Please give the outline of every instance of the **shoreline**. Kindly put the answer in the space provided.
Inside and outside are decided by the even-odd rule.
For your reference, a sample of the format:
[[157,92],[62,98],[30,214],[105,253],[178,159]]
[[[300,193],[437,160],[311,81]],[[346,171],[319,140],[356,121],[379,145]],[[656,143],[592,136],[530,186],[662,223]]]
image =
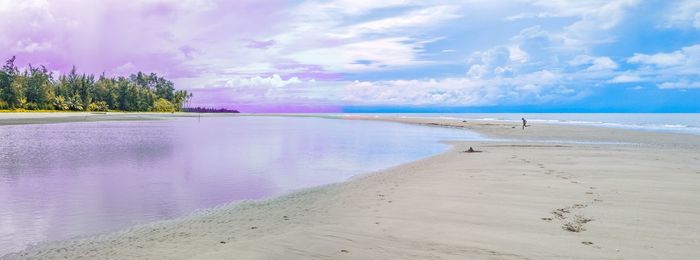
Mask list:
[[[464,122],[450,119],[432,118],[411,118],[355,116],[351,115],[338,118],[356,120],[370,120],[385,121],[430,126],[460,128],[477,132],[488,138],[499,139],[507,139],[504,141],[531,142],[561,142],[574,141],[588,143],[633,144],[642,145],[669,146],[675,148],[681,148],[692,149],[700,147],[700,135],[684,133],[663,132],[606,127],[602,126],[574,125],[567,125],[548,123],[528,126],[525,130],[521,130],[519,122],[514,123],[499,121],[488,121],[484,120]],[[648,136],[653,136],[655,140],[650,140]]]
[[45,124],[64,123],[90,122],[107,121],[132,121],[155,120],[162,120],[170,118],[185,117],[194,117],[198,115],[194,113],[177,112],[173,113],[145,112],[4,112],[0,114],[0,126],[9,125]]
[[[537,258],[687,258],[697,254],[698,240],[692,238],[692,232],[698,233],[698,221],[693,218],[700,210],[693,208],[700,200],[697,190],[700,177],[700,163],[697,156],[686,151],[700,147],[700,138],[681,135],[639,132],[629,133],[612,130],[548,126],[527,129],[527,136],[512,133],[511,124],[449,122],[382,118],[394,122],[465,128],[492,137],[509,137],[513,140],[449,142],[454,146],[447,152],[377,172],[358,175],[345,182],[307,189],[262,201],[240,202],[177,219],[161,221],[90,239],[49,243],[25,250],[9,258],[56,258],[86,256],[90,258],[132,258],[145,257],[188,259],[224,258],[233,254],[245,258],[320,258],[366,259],[371,258],[504,258],[508,259]],[[581,140],[622,139],[643,144],[557,144],[544,138],[558,135]],[[460,153],[468,146],[473,146],[484,153]],[[675,225],[664,224],[665,214],[674,215]],[[662,179],[659,173],[669,171],[677,173]],[[643,194],[650,189],[659,189],[659,194]]]

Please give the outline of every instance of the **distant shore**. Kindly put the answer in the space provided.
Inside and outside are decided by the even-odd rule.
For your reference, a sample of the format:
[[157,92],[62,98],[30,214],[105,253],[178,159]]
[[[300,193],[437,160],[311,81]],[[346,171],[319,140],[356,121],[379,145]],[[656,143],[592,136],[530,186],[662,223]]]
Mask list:
[[[112,121],[127,121],[150,120],[161,120],[169,118],[182,117],[195,117],[203,115],[199,113],[181,112],[0,112],[0,126],[5,125],[40,124],[60,123],[79,122]],[[203,114],[206,116],[224,116],[228,114],[218,113],[216,114]]]
[[[534,125],[524,130],[509,122],[463,121],[436,119],[412,119],[389,117],[343,116],[344,119],[377,120],[442,127],[454,127],[472,130],[497,141],[451,142],[453,149],[442,154],[379,172],[365,175],[344,183],[309,189],[265,201],[242,202],[173,220],[158,222],[95,238],[46,244],[8,256],[9,259],[74,259],[80,257],[88,259],[222,259],[234,257],[242,259],[633,259],[692,259],[698,256],[700,225],[700,154],[700,136],[593,127],[550,125]],[[464,153],[470,147],[482,152]],[[14,119],[0,116],[0,122]]]

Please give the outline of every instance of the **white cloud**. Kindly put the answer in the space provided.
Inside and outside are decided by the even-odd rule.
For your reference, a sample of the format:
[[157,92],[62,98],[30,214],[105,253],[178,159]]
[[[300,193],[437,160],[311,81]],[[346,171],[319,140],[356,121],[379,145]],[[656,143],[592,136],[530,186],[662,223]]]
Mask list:
[[49,42],[36,42],[29,39],[25,39],[17,42],[14,49],[13,50],[17,52],[30,53],[38,52],[47,50],[51,48],[52,44]]
[[498,46],[482,52],[476,52],[472,54],[468,61],[470,66],[467,72],[468,77],[476,79],[494,77],[505,77],[512,76],[516,71],[518,66],[526,63],[529,57],[528,53],[524,51],[517,45],[513,45],[509,46]]
[[388,68],[395,69],[398,67],[422,64],[427,63],[419,58],[421,49],[425,42],[415,42],[411,38],[403,37],[396,37],[394,38],[386,38],[356,42],[328,48],[317,48],[312,50],[308,50],[288,55],[290,57],[302,63],[315,64],[319,64],[331,70],[340,71],[362,71],[379,70]]
[[28,0],[22,1],[4,0],[0,0],[0,12],[11,12],[19,10],[38,9],[45,9],[48,7],[49,1],[45,0]]
[[275,74],[269,77],[263,77],[259,76],[248,78],[244,78],[238,77],[230,79],[225,82],[225,87],[272,87],[277,88],[282,87],[293,84],[298,84],[303,82],[299,78],[295,77],[290,78],[286,80],[282,79],[279,75]]
[[684,54],[679,51],[669,53],[659,53],[650,55],[646,54],[641,54],[637,53],[632,57],[627,60],[630,63],[634,63],[646,65],[652,65],[664,67],[669,66],[674,66],[682,64],[687,58]]
[[421,1],[411,0],[387,0],[383,1],[361,0],[332,0],[321,3],[314,1],[308,1],[301,5],[300,8],[308,10],[310,14],[317,11],[322,11],[347,15],[361,15],[377,9],[388,8],[402,6],[415,6],[425,4]]
[[610,82],[614,83],[637,82],[656,82],[659,89],[679,89],[696,88],[700,86],[698,82],[698,77],[700,77],[700,44],[684,47],[674,52],[665,52],[650,54],[643,54],[637,53],[626,60],[632,64],[637,64],[640,66],[635,70],[629,71],[614,78]]
[[558,47],[563,48],[572,48],[576,49],[589,48],[596,44],[612,42],[615,36],[607,32],[614,28],[625,18],[627,9],[638,4],[640,0],[612,0],[608,1],[586,0],[573,1],[559,0],[526,0],[522,2],[540,8],[536,11],[530,11],[511,16],[505,19],[512,21],[530,18],[537,18],[541,19],[552,18],[578,18],[575,22],[565,27],[562,31],[550,33],[546,36],[551,39],[560,43]]
[[597,57],[586,55],[579,55],[569,62],[570,65],[575,66],[580,66],[584,65],[588,66],[585,70],[589,71],[614,70],[618,68],[618,64],[608,57]]
[[671,8],[668,8],[664,16],[664,21],[662,21],[660,25],[663,27],[682,27],[700,29],[700,2],[695,0],[677,0],[675,1],[671,1]]
[[488,74],[488,69],[486,65],[480,64],[474,64],[469,67],[469,68],[467,72],[467,76],[471,78],[479,79],[483,77]]
[[[289,11],[290,15],[279,34],[271,35],[265,38],[275,40],[277,49],[267,51],[269,59],[285,58],[301,63],[321,65],[325,70],[340,72],[348,71],[361,72],[394,69],[406,66],[428,64],[422,55],[427,44],[440,39],[439,36],[433,37],[425,30],[437,26],[462,15],[457,5],[447,5],[417,1],[400,0],[378,1],[364,1],[334,0],[321,3],[314,1],[306,1]],[[378,18],[368,19],[373,12],[393,8],[398,11],[389,15],[378,16]]]
[[628,73],[624,73],[616,76],[612,79],[607,82],[612,83],[624,83],[639,82],[644,81],[642,78],[637,75]]
[[138,72],[138,68],[132,63],[131,62],[127,62],[117,67],[111,71],[109,72],[119,75],[127,75]]
[[696,81],[695,82],[683,81],[679,81],[675,82],[666,82],[656,85],[661,89],[683,89],[700,88],[700,82]]
[[424,8],[387,18],[380,19],[353,25],[347,28],[345,32],[340,34],[331,34],[343,38],[357,37],[365,34],[385,34],[395,32],[398,30],[409,29],[415,31],[419,27],[427,27],[441,22],[459,17],[458,13],[459,7],[444,5]]
[[344,84],[343,102],[354,105],[418,105],[441,106],[478,106],[499,104],[500,102],[529,103],[543,102],[557,99],[576,98],[576,92],[564,86],[564,79],[555,72],[543,70],[508,78],[500,77],[487,79],[471,78],[453,78],[413,80],[360,81],[348,82]]
[[345,87],[344,101],[351,104],[368,105],[404,105],[408,104],[415,105],[462,105],[471,106],[491,104],[497,100],[501,94],[499,89],[495,88],[488,88],[480,85],[476,82],[463,78],[449,78],[437,80],[433,79],[429,80],[398,80],[370,82],[366,81],[359,82],[359,81],[349,83]]
[[590,71],[603,70],[613,70],[618,68],[618,64],[608,57],[596,57],[593,61],[592,65],[586,69]]
[[700,44],[694,45],[684,47],[679,50],[671,52],[664,52],[652,54],[643,54],[637,53],[626,60],[630,63],[656,67],[659,73],[670,75],[698,75],[700,68]]
[[508,47],[509,55],[510,60],[519,63],[524,63],[528,61],[528,56],[527,52],[523,51],[520,47],[519,45],[512,45]]

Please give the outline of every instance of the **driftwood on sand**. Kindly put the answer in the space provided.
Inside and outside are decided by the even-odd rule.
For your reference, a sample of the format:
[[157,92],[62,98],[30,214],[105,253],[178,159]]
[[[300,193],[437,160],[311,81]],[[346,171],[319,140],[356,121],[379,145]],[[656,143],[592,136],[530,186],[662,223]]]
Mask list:
[[469,149],[462,152],[469,153],[474,153],[483,152],[479,150],[475,150],[471,147],[469,147]]

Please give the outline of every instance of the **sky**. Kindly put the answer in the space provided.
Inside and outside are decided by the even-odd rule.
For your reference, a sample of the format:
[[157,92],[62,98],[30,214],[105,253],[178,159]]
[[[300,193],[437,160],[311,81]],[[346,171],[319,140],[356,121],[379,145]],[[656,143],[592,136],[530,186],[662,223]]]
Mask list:
[[178,89],[185,89],[195,94],[189,105],[232,108],[247,112],[700,112],[700,0],[465,0],[461,1],[397,0],[372,1],[366,0],[290,1],[260,0],[118,0],[0,0],[0,60],[16,56],[18,66],[45,65],[57,75],[69,71],[74,64],[82,72],[119,76],[141,71],[161,74],[173,81]]

